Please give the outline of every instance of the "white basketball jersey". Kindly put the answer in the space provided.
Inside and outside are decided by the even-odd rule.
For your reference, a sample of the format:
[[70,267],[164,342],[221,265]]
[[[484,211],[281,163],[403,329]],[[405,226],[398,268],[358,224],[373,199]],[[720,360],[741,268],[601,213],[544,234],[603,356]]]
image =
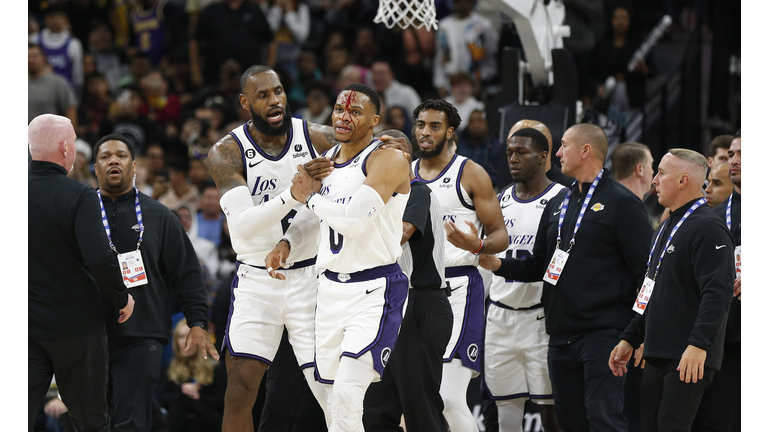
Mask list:
[[[421,178],[419,172],[420,159],[413,162],[413,169],[416,177],[430,187],[436,196],[443,212],[443,221],[452,221],[461,231],[470,232],[470,228],[464,221],[472,222],[480,234],[483,228],[478,218],[471,198],[464,188],[460,183],[463,170],[468,158],[456,154],[453,158],[439,175],[435,178],[430,180]],[[478,257],[465,250],[458,248],[446,240],[445,245],[445,267],[468,266],[478,266]]]
[[[403,225],[402,220],[409,195],[395,193],[368,226],[365,233],[357,237],[347,238],[333,230],[326,221],[320,220],[320,244],[317,256],[317,267],[325,269],[340,273],[352,273],[394,263],[402,253],[401,242]],[[365,163],[371,153],[378,147],[379,141],[374,139],[370,145],[346,163],[334,165],[334,170],[323,180],[320,194],[330,201],[341,204],[348,204],[352,196],[363,184],[366,179]],[[339,144],[327,152],[328,155],[334,155],[341,149]]]
[[[279,199],[280,193],[291,187],[293,177],[298,171],[297,166],[310,161],[316,157],[316,152],[310,142],[306,122],[300,119],[292,118],[292,127],[289,131],[286,146],[278,156],[274,157],[267,154],[256,144],[247,129],[248,122],[230,132],[237,142],[241,150],[244,176],[251,194],[254,205],[259,205],[271,199]],[[238,260],[250,265],[263,266],[267,254],[272,250],[288,228],[294,215],[301,207],[300,203],[279,223],[251,239],[244,239],[235,232],[230,231],[232,245],[237,255]],[[287,262],[298,262],[314,257],[317,250],[317,238],[306,241],[292,250]]]
[[[522,258],[532,254],[536,236],[541,216],[547,202],[560,192],[565,187],[553,182],[543,193],[529,200],[520,200],[515,195],[515,185],[506,189],[500,194],[499,199],[506,228],[508,232],[510,244],[507,250],[498,254],[498,257]],[[530,283],[513,281],[494,275],[491,283],[490,294],[491,300],[515,308],[527,308],[540,303],[543,289],[543,282],[534,282]]]

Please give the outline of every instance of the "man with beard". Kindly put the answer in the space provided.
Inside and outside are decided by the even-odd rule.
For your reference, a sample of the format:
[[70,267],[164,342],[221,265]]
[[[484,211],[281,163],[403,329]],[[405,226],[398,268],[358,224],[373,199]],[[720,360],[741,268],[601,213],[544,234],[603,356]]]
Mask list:
[[[526,283],[493,275],[484,342],[484,384],[498,408],[500,432],[521,431],[524,414],[525,399],[530,399],[538,404],[545,430],[551,432],[560,430],[557,423],[547,363],[547,343],[549,339],[545,329],[542,297],[543,281]],[[527,256],[532,253],[539,221],[546,204],[565,187],[547,178],[548,143],[544,134],[533,128],[523,128],[515,132],[508,140],[506,150],[509,169],[515,184],[501,192],[499,199],[510,242],[509,248],[502,254],[480,256],[480,266],[495,272],[501,266],[502,260]]]
[[[435,194],[442,208],[447,240],[445,255],[446,276],[451,292],[449,297],[454,317],[452,334],[443,359],[443,378],[440,391],[445,405],[443,413],[452,431],[461,432],[479,430],[466,402],[466,390],[471,378],[481,373],[480,358],[484,313],[484,286],[477,267],[479,254],[496,254],[507,249],[509,242],[501,210],[488,175],[482,167],[463,156],[449,153],[447,143],[460,123],[460,118],[455,107],[443,100],[426,100],[414,110],[413,117],[416,123],[415,136],[421,151],[421,158],[413,162],[413,170],[417,179],[427,184]],[[484,240],[477,234],[484,231],[487,236]]]
[[[185,352],[195,343],[206,359],[209,353],[213,358],[219,358],[208,333],[208,311],[206,289],[200,264],[194,249],[179,220],[168,208],[137,190],[133,185],[135,169],[135,151],[132,143],[124,136],[115,134],[105,136],[96,143],[94,150],[96,155],[95,170],[98,181],[102,220],[112,249],[121,265],[123,282],[141,307],[134,310],[134,319],[119,325],[111,319],[106,320],[109,356],[110,405],[113,413],[112,431],[152,431],[152,395],[160,377],[163,346],[171,340],[171,294],[175,295],[191,329],[186,341]],[[101,302],[105,317],[115,316],[117,308],[110,303]]]
[[318,154],[330,149],[335,142],[333,129],[292,118],[285,91],[275,71],[266,66],[256,65],[245,71],[241,78],[240,105],[251,113],[251,121],[235,129],[213,146],[208,154],[209,168],[221,196],[220,204],[227,218],[233,247],[238,255],[236,275],[232,284],[232,307],[223,344],[228,375],[223,424],[223,431],[253,431],[251,411],[264,373],[271,363],[279,345],[284,327],[288,330],[290,341],[310,388],[324,411],[326,407],[325,388],[314,379],[314,321],[317,274],[315,267],[317,240],[307,239],[304,245],[295,245],[291,251],[282,280],[272,279],[264,267],[265,258],[289,227],[301,203],[295,200],[290,191],[291,181],[299,165],[308,163]]

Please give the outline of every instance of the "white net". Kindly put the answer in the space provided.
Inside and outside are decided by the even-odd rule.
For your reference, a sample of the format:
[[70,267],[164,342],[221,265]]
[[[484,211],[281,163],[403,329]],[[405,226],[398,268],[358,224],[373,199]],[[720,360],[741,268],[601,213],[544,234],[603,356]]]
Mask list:
[[373,22],[378,23],[384,23],[388,28],[392,28],[396,24],[403,29],[405,29],[411,26],[418,28],[426,25],[428,29],[438,30],[434,0],[380,0],[378,10]]

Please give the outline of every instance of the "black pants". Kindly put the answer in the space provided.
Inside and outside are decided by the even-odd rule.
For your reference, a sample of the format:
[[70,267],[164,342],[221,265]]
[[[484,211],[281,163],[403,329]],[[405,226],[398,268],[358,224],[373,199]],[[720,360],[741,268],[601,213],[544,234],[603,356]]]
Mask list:
[[311,432],[318,432],[327,430],[323,412],[308,386],[296,358],[288,337],[288,332],[284,330],[280,345],[273,361],[265,376],[266,398],[258,426],[258,432],[288,432],[292,431]]
[[425,290],[410,289],[408,303],[397,340],[380,382],[371,384],[367,391],[364,402],[363,424],[367,432],[394,431],[400,432],[400,418],[403,414],[408,432],[437,431],[446,432],[446,425],[442,415],[444,405],[439,392],[442,376],[443,356],[451,335],[453,320],[453,316],[450,304],[443,290]]
[[118,338],[109,340],[109,396],[110,410],[112,417],[112,432],[149,432],[152,428],[152,396],[160,376],[162,353],[163,345],[159,340],[151,338]]
[[220,431],[222,426],[222,415],[218,412],[200,400],[196,400],[182,394],[168,408],[168,422],[171,432],[205,432]]
[[680,372],[676,369],[681,361],[655,358],[647,358],[644,371],[641,392],[641,404],[642,426],[643,432],[690,431],[695,416],[702,396],[706,387],[711,383],[715,371],[709,367],[705,367],[703,379],[698,380],[697,383],[680,381]]
[[[603,329],[585,333],[575,340],[563,345],[550,345],[548,352],[548,363],[558,421],[564,431],[577,432],[581,431],[602,432],[627,432],[628,424],[622,412],[624,407],[624,385],[625,377],[615,377],[608,366],[608,361],[611,351],[619,342],[619,329]],[[554,341],[551,337],[550,344]]]
[[45,340],[28,337],[28,427],[31,432],[34,424],[35,418],[42,405],[54,374],[62,400],[68,408],[71,421],[76,431],[109,431],[109,416],[107,410],[107,337],[104,328],[98,331],[84,336],[63,340]]
[[725,343],[721,369],[715,375],[711,383],[706,389],[702,398],[691,430],[697,432],[740,432],[741,396],[741,342]]

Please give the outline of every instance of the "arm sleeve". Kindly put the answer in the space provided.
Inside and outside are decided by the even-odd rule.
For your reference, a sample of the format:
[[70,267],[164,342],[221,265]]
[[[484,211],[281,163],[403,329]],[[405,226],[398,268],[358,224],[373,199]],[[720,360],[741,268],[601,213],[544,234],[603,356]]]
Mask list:
[[124,307],[128,301],[128,293],[122,281],[121,272],[117,263],[116,256],[109,246],[109,242],[100,217],[100,208],[95,190],[86,188],[76,209],[75,224],[75,235],[86,266],[103,293],[110,299],[111,303],[120,308]]
[[[689,344],[702,349],[707,350],[714,345],[720,332],[724,331],[731,302],[735,277],[733,241],[724,224],[714,219],[706,219],[697,228],[691,255],[696,281],[701,293],[701,301],[697,318],[689,339]],[[726,246],[717,249],[721,244]]]
[[417,230],[411,238],[416,239],[420,238],[424,234],[429,216],[430,204],[431,197],[428,188],[418,187],[411,187],[411,194],[407,203],[403,218],[404,222],[411,223]]
[[334,203],[317,194],[312,195],[307,202],[310,210],[321,219],[327,222],[334,230],[343,235],[350,238],[356,237],[364,233],[367,227],[383,208],[385,204],[378,192],[369,186],[363,185],[355,193],[346,204]]
[[290,188],[284,191],[276,197],[257,206],[253,206],[251,195],[246,186],[238,186],[226,192],[220,199],[220,205],[227,218],[229,229],[235,232],[244,239],[251,239],[280,222],[299,202],[291,197]]
[[294,217],[292,222],[282,238],[286,239],[291,245],[291,249],[293,249],[298,245],[302,244],[307,239],[313,238],[313,236],[319,233],[320,227],[319,219],[308,209],[304,207],[300,209]]
[[642,203],[636,196],[631,196],[621,205],[622,213],[617,217],[616,232],[616,237],[619,243],[619,249],[628,268],[631,269],[636,278],[636,288],[641,288],[647,268],[647,261],[653,235],[653,231]]
[[526,282],[535,282],[542,281],[550,257],[547,256],[548,242],[547,236],[548,224],[548,217],[552,209],[552,203],[556,201],[559,207],[560,201],[551,199],[547,204],[541,216],[532,255],[520,259],[508,258],[501,258],[501,267],[494,274],[510,279]]
[[206,287],[200,263],[193,246],[180,222],[171,211],[167,209],[164,213],[162,250],[159,255],[161,262],[159,267],[164,272],[163,276],[170,290],[175,293],[187,322],[208,321],[208,311]]

